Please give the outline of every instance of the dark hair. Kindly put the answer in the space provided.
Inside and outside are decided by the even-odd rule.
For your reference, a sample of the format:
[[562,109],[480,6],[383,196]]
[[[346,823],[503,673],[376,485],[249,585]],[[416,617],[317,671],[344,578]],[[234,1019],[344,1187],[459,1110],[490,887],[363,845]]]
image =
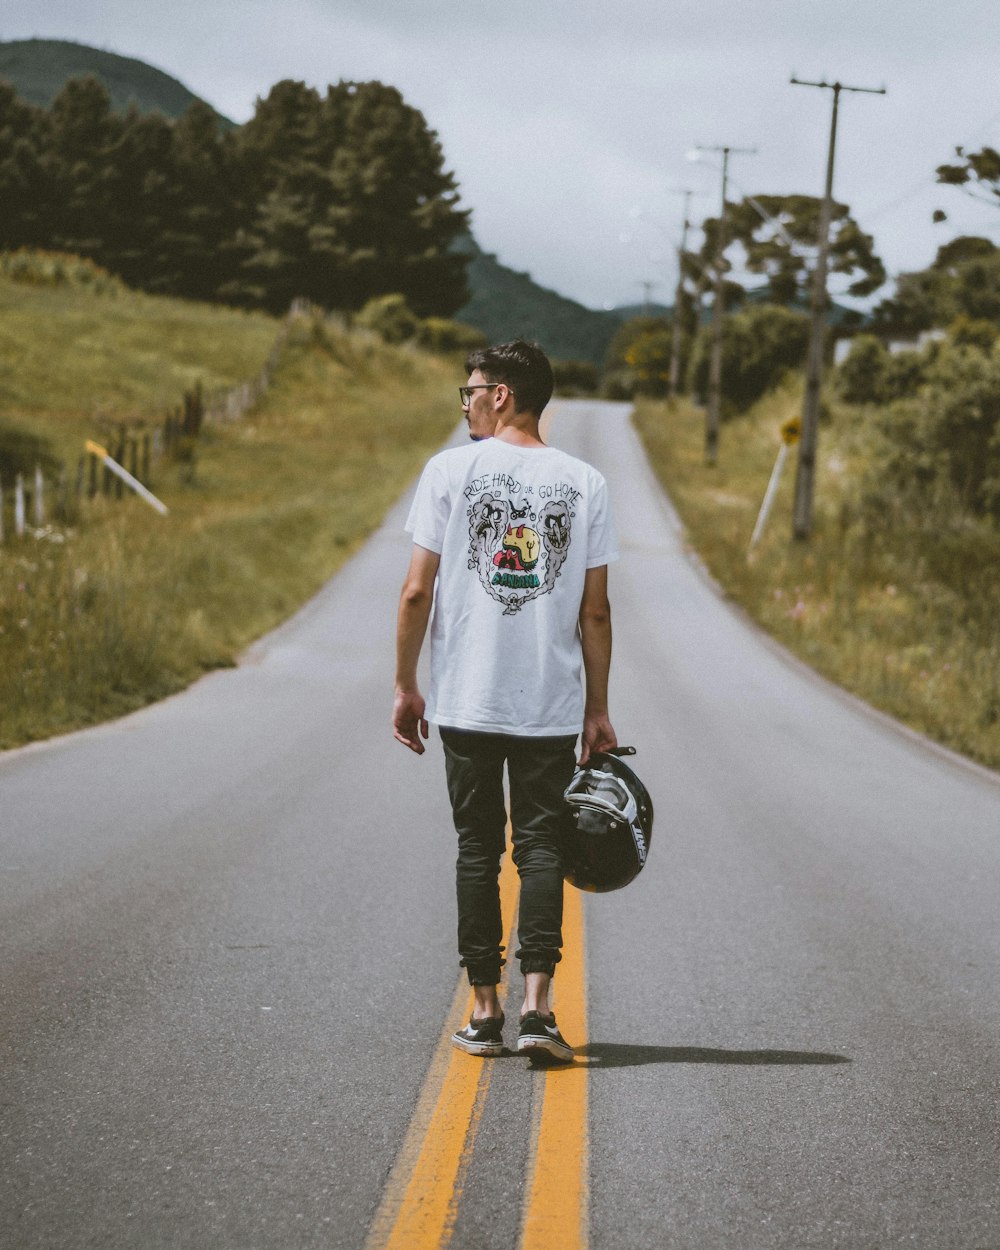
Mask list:
[[478,370],[487,381],[503,383],[514,393],[516,411],[529,411],[539,417],[551,397],[554,387],[553,371],[547,356],[537,344],[519,340],[472,351],[465,362],[468,374]]

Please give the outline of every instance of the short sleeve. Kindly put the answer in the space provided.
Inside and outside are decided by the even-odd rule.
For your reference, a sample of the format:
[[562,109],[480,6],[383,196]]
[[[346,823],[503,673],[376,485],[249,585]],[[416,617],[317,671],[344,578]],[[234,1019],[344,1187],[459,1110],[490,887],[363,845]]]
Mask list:
[[586,565],[587,569],[600,567],[618,560],[619,555],[613,515],[608,491],[604,477],[595,473],[596,482],[592,491],[591,506],[589,510],[587,544],[587,558]]
[[445,533],[450,513],[450,506],[446,478],[440,459],[437,455],[427,463],[421,476],[404,529],[412,535],[414,543],[437,554],[443,551]]

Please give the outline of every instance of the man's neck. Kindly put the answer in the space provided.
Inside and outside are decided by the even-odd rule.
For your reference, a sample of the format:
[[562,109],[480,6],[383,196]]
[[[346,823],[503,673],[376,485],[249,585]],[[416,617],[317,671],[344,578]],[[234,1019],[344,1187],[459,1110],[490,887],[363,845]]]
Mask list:
[[509,417],[501,416],[493,435],[498,440],[515,446],[528,447],[542,447],[546,446],[539,434],[539,419],[534,414],[526,412],[512,413]]

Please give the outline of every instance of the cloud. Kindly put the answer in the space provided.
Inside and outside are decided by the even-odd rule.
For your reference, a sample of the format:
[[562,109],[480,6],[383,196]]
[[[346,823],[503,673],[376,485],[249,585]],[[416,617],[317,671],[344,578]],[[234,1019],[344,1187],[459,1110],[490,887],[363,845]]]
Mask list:
[[[889,87],[887,97],[843,96],[835,192],[850,203],[893,271],[928,264],[938,244],[962,229],[997,232],[1000,216],[933,182],[935,166],[948,159],[957,143],[1000,139],[996,127],[979,135],[990,114],[983,87],[994,79],[1000,7],[970,0],[935,6],[904,0],[641,0],[508,0],[502,7],[479,0],[178,0],[167,7],[108,0],[87,7],[72,0],[8,0],[0,24],[3,37],[70,37],[146,59],[174,74],[237,121],[252,114],[254,99],[282,77],[300,78],[320,87],[343,78],[377,78],[395,84],[438,132],[483,246],[540,281],[595,306],[634,299],[640,279],[673,285],[670,241],[680,233],[681,200],[673,190],[686,184],[704,193],[697,210],[717,210],[718,171],[685,163],[683,154],[694,144],[755,146],[759,154],[732,162],[738,190],[821,192],[830,112],[829,93],[788,85],[792,70],[809,79],[839,74],[852,84]],[[657,223],[622,245],[638,207]],[[932,226],[929,213],[940,204],[952,214],[946,226]]]

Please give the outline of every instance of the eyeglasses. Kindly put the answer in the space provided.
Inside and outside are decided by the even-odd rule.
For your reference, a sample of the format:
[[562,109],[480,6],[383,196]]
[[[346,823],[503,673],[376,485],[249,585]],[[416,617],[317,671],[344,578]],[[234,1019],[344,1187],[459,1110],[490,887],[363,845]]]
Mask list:
[[495,389],[500,383],[489,383],[487,384],[476,384],[458,388],[463,408],[468,407],[471,402],[473,392],[479,389]]

